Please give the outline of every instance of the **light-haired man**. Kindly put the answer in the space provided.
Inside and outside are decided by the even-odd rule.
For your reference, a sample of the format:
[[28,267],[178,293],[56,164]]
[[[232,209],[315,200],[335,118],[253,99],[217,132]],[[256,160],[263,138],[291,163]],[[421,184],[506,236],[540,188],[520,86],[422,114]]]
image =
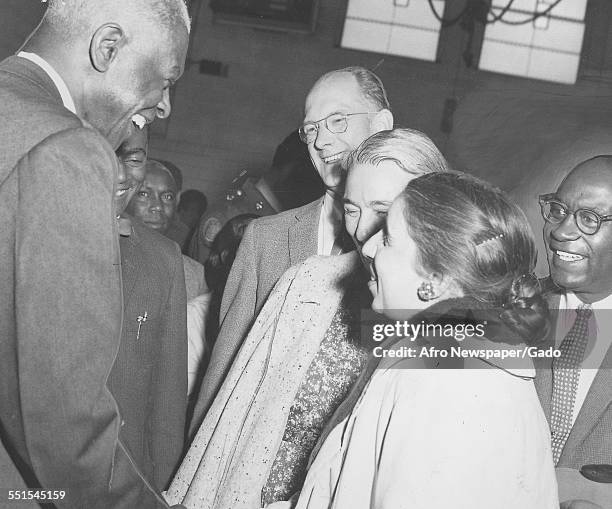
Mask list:
[[134,124],[142,125],[170,114],[169,88],[183,72],[190,24],[184,0],[51,0],[44,18],[17,55],[0,62],[0,218],[0,353],[0,438],[29,487],[65,493],[49,501],[58,507],[117,508],[162,507],[167,506],[134,462],[120,437],[121,416],[106,383],[119,349],[122,320],[122,296],[117,222],[112,197],[120,198],[128,191],[117,184],[118,163],[114,151],[127,137]]
[[290,266],[300,263],[312,255],[340,254],[343,247],[342,197],[344,188],[344,174],[341,164],[345,155],[374,133],[393,128],[393,118],[383,84],[373,72],[361,67],[351,67],[329,72],[318,79],[306,97],[304,122],[299,130],[302,141],[307,144],[310,157],[326,188],[326,193],[322,198],[302,207],[253,221],[246,230],[226,285],[220,315],[220,331],[200,391],[191,428],[192,432],[196,430],[213,400],[253,322],[278,279]]

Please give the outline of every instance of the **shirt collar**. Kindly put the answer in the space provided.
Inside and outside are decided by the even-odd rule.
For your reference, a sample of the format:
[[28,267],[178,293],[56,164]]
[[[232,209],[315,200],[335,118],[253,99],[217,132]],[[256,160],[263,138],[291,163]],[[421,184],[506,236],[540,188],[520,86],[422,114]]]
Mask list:
[[331,218],[329,219],[337,220],[343,217],[343,203],[341,198],[337,198],[334,194],[329,191],[325,193],[322,206],[325,216]]
[[28,60],[42,68],[54,83],[61,97],[64,107],[76,115],[76,106],[65,82],[53,67],[44,59],[35,53],[20,51],[17,56]]
[[[577,309],[580,305],[584,304],[572,291],[567,291],[561,295],[560,306],[559,304],[560,309]],[[612,310],[612,294],[602,299],[592,303],[591,306],[594,310]]]

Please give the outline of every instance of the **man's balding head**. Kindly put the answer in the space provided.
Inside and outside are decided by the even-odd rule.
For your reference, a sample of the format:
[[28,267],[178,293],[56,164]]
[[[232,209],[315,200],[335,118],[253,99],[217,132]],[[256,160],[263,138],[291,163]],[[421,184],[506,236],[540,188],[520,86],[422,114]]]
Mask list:
[[312,88],[313,89],[319,84],[327,80],[345,76],[351,76],[356,82],[361,92],[362,97],[366,101],[377,111],[384,109],[391,109],[385,88],[379,77],[372,71],[360,66],[351,66],[344,68],[330,71],[320,77]]
[[304,123],[300,129],[300,136],[307,145],[310,158],[322,179],[326,188],[337,195],[341,195],[344,187],[345,173],[342,168],[342,162],[346,156],[372,134],[393,128],[393,117],[390,111],[387,96],[381,81],[373,72],[361,67],[349,67],[326,73],[317,80],[306,98]]
[[24,50],[38,53],[54,67],[66,83],[76,106],[77,114],[96,127],[116,149],[127,138],[131,123],[150,123],[157,117],[166,118],[171,110],[169,89],[182,74],[187,50],[190,21],[184,0],[51,0],[43,21],[25,45]]
[[189,34],[191,24],[185,0],[50,0],[43,22],[62,31],[68,37],[75,37],[110,21],[147,24],[157,27],[171,30],[178,25],[182,25]]
[[[595,233],[586,233],[582,230],[595,229],[597,220],[593,220],[591,213],[580,217],[581,228],[574,213],[579,210],[591,211],[602,217],[612,215],[612,156],[606,155],[592,158],[579,164],[568,174],[552,197],[554,201],[554,215],[560,222],[547,221],[544,226],[544,240],[546,245],[551,277],[558,286],[573,292],[584,302],[595,302],[612,294],[612,222],[602,221]],[[567,209],[568,213],[564,218],[563,206]]]

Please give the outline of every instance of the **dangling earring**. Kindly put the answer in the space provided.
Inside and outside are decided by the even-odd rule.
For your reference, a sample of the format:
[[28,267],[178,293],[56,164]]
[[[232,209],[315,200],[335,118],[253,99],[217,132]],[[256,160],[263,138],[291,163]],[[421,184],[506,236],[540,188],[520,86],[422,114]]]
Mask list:
[[434,289],[432,282],[423,282],[417,290],[417,295],[420,300],[427,302],[436,298],[437,298]]

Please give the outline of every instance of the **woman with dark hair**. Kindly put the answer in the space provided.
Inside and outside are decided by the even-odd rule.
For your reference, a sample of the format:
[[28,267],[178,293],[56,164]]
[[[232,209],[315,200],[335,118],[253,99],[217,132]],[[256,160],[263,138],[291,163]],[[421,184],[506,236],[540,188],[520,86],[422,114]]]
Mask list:
[[344,197],[346,231],[359,251],[328,257],[312,257],[288,270],[276,285],[254,323],[167,493],[167,501],[195,509],[257,508],[287,502],[303,485],[310,454],[326,424],[353,386],[368,358],[367,342],[361,342],[359,316],[371,301],[367,287],[368,273],[360,263],[359,254],[366,240],[382,227],[389,206],[410,180],[427,173],[447,171],[447,163],[433,142],[423,133],[406,128],[380,132],[367,139],[352,153],[347,162],[348,172]]
[[298,509],[341,508],[413,509],[482,508],[558,509],[559,505],[550,445],[550,433],[532,382],[535,375],[530,359],[502,359],[504,353],[523,352],[527,345],[535,346],[547,335],[548,313],[533,272],[536,256],[533,236],[523,213],[498,190],[470,176],[453,172],[428,174],[411,181],[390,208],[385,229],[367,242],[363,252],[375,258],[369,288],[374,297],[372,308],[391,319],[422,327],[411,335],[401,334],[374,351],[373,361],[335,418],[338,423],[329,433],[310,468],[297,505]]

